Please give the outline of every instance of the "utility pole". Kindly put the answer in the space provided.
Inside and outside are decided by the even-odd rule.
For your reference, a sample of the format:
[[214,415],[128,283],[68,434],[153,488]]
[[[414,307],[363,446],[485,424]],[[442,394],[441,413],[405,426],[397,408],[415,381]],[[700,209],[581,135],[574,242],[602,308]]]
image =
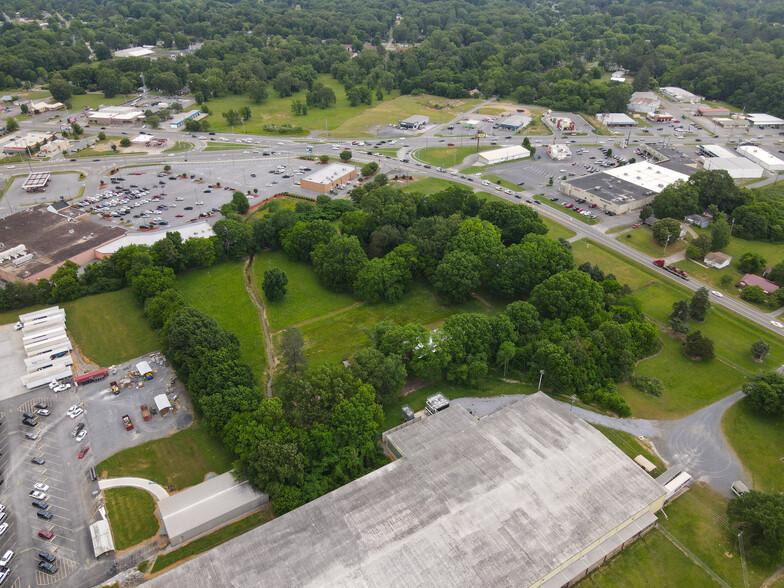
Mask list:
[[668,233],[664,249],[664,255],[666,258],[666,249],[668,245],[670,239],[670,235]]
[[541,392],[541,388],[543,376],[545,374],[545,370],[540,370],[540,375],[537,392]]

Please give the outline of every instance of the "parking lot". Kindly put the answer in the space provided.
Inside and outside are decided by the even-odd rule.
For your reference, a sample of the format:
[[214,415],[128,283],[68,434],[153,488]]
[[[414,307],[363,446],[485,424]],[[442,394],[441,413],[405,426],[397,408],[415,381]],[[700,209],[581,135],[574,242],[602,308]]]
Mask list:
[[[62,582],[65,586],[85,586],[98,584],[116,572],[116,558],[112,555],[95,561],[88,525],[97,520],[101,499],[97,483],[89,477],[90,468],[120,450],[168,435],[192,423],[192,407],[163,357],[153,354],[138,359],[148,361],[154,373],[152,381],[129,375],[138,360],[126,362],[104,380],[69,389],[56,395],[47,385],[30,392],[20,391],[18,377],[4,379],[0,386],[0,468],[1,473],[0,500],[6,514],[0,525],[0,557],[9,549],[16,553],[9,565],[11,571],[3,586],[43,586]],[[23,369],[21,334],[10,325],[2,327],[0,353],[6,369]],[[155,406],[154,397],[166,392],[175,410],[166,415],[150,414],[150,421],[144,421],[139,405]],[[52,554],[56,571],[53,575],[38,569],[39,552]],[[108,382],[126,382],[117,395],[113,394]],[[121,419],[129,414],[134,430],[127,431]],[[32,416],[32,426],[23,424],[24,412]],[[75,406],[82,411],[71,418],[67,413]],[[78,441],[75,433],[80,424],[84,433]]]
[[28,193],[21,188],[30,170],[25,166],[20,165],[8,172],[8,175],[19,175],[14,180],[0,202],[0,215],[5,215],[17,212],[22,208],[30,205],[57,200],[61,195],[66,199],[78,196],[80,188],[84,184],[84,180],[79,180],[79,172],[56,174],[52,174],[45,191]]

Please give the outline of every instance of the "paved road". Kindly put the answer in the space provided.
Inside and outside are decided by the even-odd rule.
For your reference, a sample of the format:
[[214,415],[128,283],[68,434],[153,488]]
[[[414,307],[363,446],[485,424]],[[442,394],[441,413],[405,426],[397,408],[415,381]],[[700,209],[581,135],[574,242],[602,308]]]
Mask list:
[[169,496],[168,492],[160,485],[149,480],[135,477],[121,477],[117,478],[104,479],[99,481],[99,486],[101,490],[112,488],[129,487],[135,487],[146,491],[152,494],[156,501],[160,501]]
[[[624,431],[634,435],[647,437],[669,467],[678,465],[690,473],[693,479],[706,482],[723,495],[731,496],[730,486],[734,481],[746,479],[743,468],[736,454],[726,441],[721,431],[721,419],[726,410],[743,397],[743,392],[739,391],[682,419],[665,421],[613,417],[599,414],[577,407],[570,407],[571,411],[590,423]],[[461,398],[454,401],[481,418],[519,399],[519,394],[487,398]]]

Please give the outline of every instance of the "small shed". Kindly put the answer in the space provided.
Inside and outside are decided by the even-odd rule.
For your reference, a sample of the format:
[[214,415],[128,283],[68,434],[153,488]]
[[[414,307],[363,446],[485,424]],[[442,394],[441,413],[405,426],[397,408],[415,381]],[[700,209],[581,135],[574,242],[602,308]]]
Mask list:
[[109,523],[106,515],[105,508],[102,507],[98,510],[102,518],[96,522],[91,524],[89,528],[93,546],[95,558],[98,558],[103,555],[114,551],[115,547]]
[[173,408],[165,394],[161,394],[154,397],[155,404],[161,416],[165,416]]
[[634,458],[635,463],[636,463],[644,470],[648,473],[650,473],[656,469],[656,466],[649,460],[641,455],[639,455]]
[[148,362],[143,361],[136,364],[136,368],[142,378],[149,380],[153,379],[153,372]]

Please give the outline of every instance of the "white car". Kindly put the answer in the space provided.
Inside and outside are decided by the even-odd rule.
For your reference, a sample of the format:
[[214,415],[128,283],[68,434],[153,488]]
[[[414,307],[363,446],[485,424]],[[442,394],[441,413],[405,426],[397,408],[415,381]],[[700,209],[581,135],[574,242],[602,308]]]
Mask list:
[[774,321],[773,320],[769,322],[774,326],[778,328],[784,329],[784,324],[780,323],[782,322]]
[[34,484],[34,489],[38,491],[45,492],[49,489],[49,486],[43,483],[38,483]]
[[4,523],[0,524],[0,536],[2,536],[5,532],[8,529],[9,525],[8,523]]
[[59,385],[59,382],[56,380],[54,380],[49,383],[50,390],[51,389],[52,389]]
[[83,413],[83,409],[77,406],[72,406],[67,412],[66,414],[71,418],[75,418]]
[[75,442],[80,442],[86,435],[87,434],[87,430],[86,429],[82,429],[77,435],[75,439],[77,441]]
[[38,491],[31,491],[29,494],[30,497],[37,500],[45,500],[46,498],[46,494],[42,492]]
[[50,415],[50,411],[47,409],[39,409],[36,411],[38,415],[44,416],[48,416]]
[[715,295],[717,297],[722,298],[723,296],[723,294],[721,292],[713,290],[712,292],[711,290],[711,294]]
[[70,388],[70,384],[61,384],[59,385],[55,386],[51,389],[56,393],[57,393],[65,391]]
[[0,567],[7,567],[10,562],[13,558],[15,554],[13,550],[7,550],[4,554],[0,560]]
[[14,325],[14,329],[17,330],[17,331],[22,329],[23,327],[22,323],[20,322],[18,322]]

